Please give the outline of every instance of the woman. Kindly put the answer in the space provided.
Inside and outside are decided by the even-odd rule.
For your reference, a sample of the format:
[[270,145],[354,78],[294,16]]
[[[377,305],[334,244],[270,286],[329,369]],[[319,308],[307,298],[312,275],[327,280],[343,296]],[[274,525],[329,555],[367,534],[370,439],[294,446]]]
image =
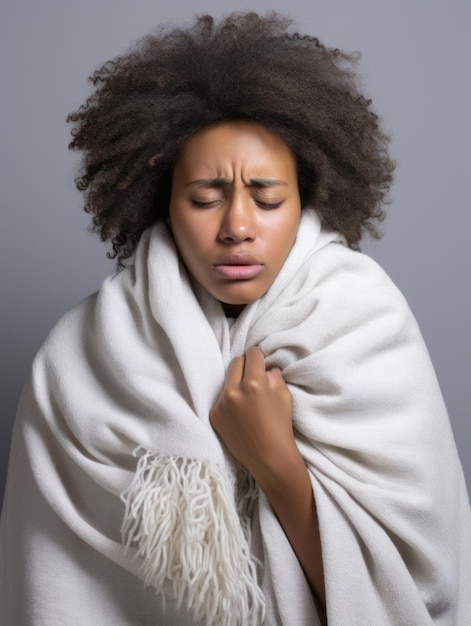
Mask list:
[[469,502],[443,402],[420,333],[400,293],[375,263],[355,250],[364,230],[376,233],[372,219],[381,219],[393,168],[377,118],[355,85],[349,56],[322,46],[316,39],[288,34],[289,22],[273,14],[263,18],[251,13],[232,15],[217,25],[206,15],[189,30],[163,31],[94,73],[95,92],[69,120],[74,123],[72,148],[84,151],[84,175],[78,180],[95,227],[125,268],[61,320],[38,355],[19,407],[2,522],[2,616],[8,624],[321,624],[465,624],[471,620]]

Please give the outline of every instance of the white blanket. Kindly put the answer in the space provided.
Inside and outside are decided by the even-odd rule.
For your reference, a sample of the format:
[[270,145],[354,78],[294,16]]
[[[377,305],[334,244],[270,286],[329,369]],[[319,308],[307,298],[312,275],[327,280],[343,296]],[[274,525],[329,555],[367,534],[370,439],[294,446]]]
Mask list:
[[311,474],[321,533],[329,626],[471,625],[471,525],[469,502],[449,423],[431,364],[415,321],[400,293],[374,261],[345,247],[337,234],[322,230],[316,213],[305,210],[296,243],[274,284],[263,298],[247,307],[231,325],[218,302],[189,281],[164,224],[157,224],[143,235],[133,266],[106,280],[99,292],[68,313],[56,326],[34,362],[31,379],[23,393],[15,428],[5,503],[1,523],[1,623],[9,626],[180,625],[187,624],[297,626],[320,624],[322,619],[295,556],[264,495],[227,454],[207,418],[231,358],[258,344],[269,366],[280,366],[293,395],[295,437]]

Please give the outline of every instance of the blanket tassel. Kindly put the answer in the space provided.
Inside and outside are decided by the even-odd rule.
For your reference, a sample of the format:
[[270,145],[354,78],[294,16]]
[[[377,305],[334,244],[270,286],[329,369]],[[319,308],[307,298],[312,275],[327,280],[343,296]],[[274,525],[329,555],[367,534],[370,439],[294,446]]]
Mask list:
[[257,583],[256,566],[251,558],[247,538],[248,520],[239,519],[229,481],[217,467],[208,461],[170,457],[159,457],[148,451],[139,460],[136,473],[130,487],[121,495],[126,507],[121,531],[126,548],[135,547],[142,564],[144,583],[153,587],[164,597],[164,587],[170,584],[178,609],[185,602],[195,621],[218,626],[254,626],[263,623],[265,611],[264,595]]

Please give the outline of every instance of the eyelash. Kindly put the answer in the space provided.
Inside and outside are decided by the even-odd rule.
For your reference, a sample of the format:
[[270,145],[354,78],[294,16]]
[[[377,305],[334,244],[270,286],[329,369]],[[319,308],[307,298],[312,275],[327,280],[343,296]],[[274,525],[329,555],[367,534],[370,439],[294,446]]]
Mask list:
[[282,203],[280,200],[280,202],[272,203],[265,203],[258,201],[257,204],[267,210],[276,209],[280,207]]
[[[271,210],[279,208],[283,202],[269,203],[265,203],[260,201],[256,201],[256,204],[266,210]],[[219,201],[213,201],[205,202],[199,201],[192,199],[191,201],[194,206],[198,208],[209,208],[215,205]]]
[[192,203],[195,207],[200,208],[207,208],[211,206],[216,204],[217,201],[203,202],[195,200],[191,200]]

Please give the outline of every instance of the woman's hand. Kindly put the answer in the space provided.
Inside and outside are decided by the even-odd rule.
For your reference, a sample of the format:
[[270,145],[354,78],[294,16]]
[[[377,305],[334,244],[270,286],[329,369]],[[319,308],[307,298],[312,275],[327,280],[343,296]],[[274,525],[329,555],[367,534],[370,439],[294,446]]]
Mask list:
[[267,474],[275,474],[284,469],[284,461],[297,453],[292,424],[292,396],[278,368],[266,370],[263,354],[257,347],[251,347],[244,356],[236,357],[230,364],[224,385],[210,413],[210,422],[234,457],[261,483]]
[[292,397],[279,369],[266,370],[263,354],[257,347],[251,347],[244,356],[236,357],[230,364],[224,385],[210,413],[210,422],[234,457],[249,471],[265,493],[305,573],[307,579],[321,605],[325,608],[325,591],[321,547],[317,516],[310,476],[295,442],[292,421]]

